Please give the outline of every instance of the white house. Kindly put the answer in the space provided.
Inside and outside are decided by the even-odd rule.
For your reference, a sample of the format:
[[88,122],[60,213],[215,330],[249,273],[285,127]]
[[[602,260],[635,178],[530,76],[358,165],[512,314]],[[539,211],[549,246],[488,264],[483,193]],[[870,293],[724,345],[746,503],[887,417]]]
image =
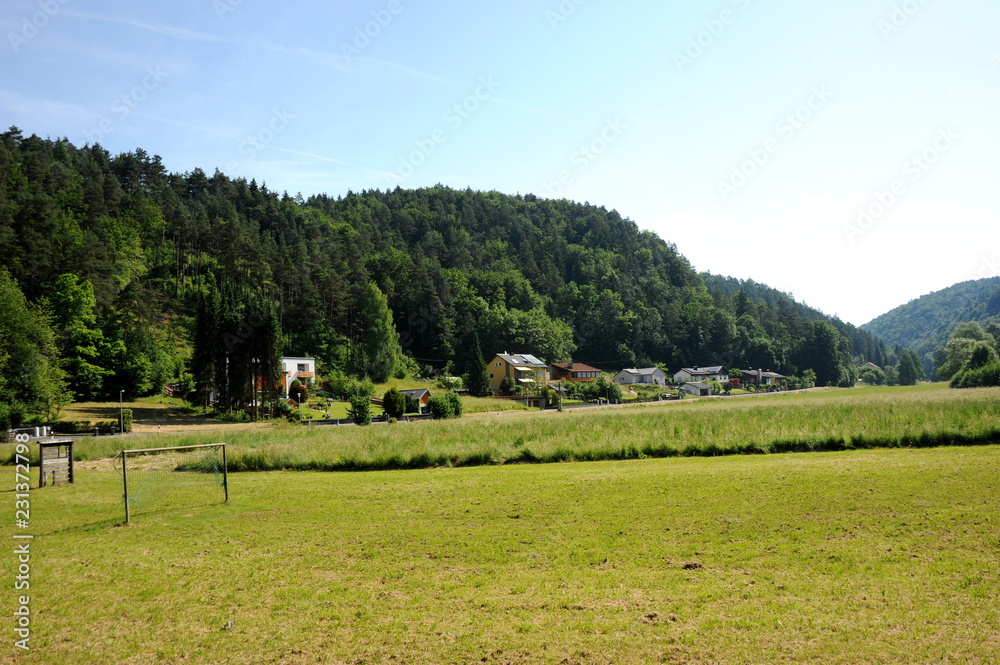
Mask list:
[[639,368],[624,369],[616,375],[615,380],[619,385],[642,384],[648,384],[661,386],[666,385],[666,375],[664,371],[657,367],[637,369]]
[[315,358],[283,357],[281,360],[281,367],[284,378],[283,387],[287,396],[291,382],[297,379],[302,383],[306,384],[316,376],[315,369]]
[[721,366],[684,368],[675,374],[673,379],[675,384],[680,384],[692,382],[700,382],[707,383],[713,381],[724,383],[729,381],[728,372]]

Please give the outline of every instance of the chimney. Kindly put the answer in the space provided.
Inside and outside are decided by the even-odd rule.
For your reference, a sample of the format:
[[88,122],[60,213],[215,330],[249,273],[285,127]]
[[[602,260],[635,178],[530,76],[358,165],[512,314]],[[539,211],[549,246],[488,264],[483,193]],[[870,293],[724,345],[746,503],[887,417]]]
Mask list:
[[574,368],[574,364],[576,364],[572,361],[570,362],[569,362],[567,367],[568,367],[569,370],[573,370]]

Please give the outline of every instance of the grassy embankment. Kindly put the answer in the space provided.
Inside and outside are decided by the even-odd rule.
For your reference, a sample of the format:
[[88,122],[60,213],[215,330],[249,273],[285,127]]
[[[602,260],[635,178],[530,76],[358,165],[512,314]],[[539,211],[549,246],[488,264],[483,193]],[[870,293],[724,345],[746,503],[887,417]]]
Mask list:
[[[166,663],[471,663],[865,663],[996,662],[1000,654],[1000,446],[941,449],[857,451],[829,454],[697,458],[340,474],[318,473],[246,473],[231,477],[232,504],[218,505],[219,493],[189,495],[171,507],[135,515],[132,527],[121,527],[121,480],[113,470],[80,469],[77,484],[31,492],[31,653],[15,653],[12,637],[0,653],[0,662],[90,665]],[[635,415],[722,429],[728,417],[749,415],[705,405],[686,417],[670,409]],[[632,421],[615,412],[594,420],[579,418],[573,437],[601,436]],[[541,417],[516,421],[522,431],[578,418]],[[0,577],[12,581],[17,557],[0,557]],[[893,404],[889,421],[914,415]],[[806,437],[820,424],[801,423]],[[807,408],[792,401],[781,408]]]

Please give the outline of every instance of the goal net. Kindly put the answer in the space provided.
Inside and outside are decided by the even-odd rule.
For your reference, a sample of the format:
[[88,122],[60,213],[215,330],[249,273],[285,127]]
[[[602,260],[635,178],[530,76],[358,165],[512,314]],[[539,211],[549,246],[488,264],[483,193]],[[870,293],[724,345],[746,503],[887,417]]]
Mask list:
[[187,506],[204,505],[229,500],[225,443],[131,450],[123,450],[115,459],[115,465],[122,477],[126,524],[138,512]]

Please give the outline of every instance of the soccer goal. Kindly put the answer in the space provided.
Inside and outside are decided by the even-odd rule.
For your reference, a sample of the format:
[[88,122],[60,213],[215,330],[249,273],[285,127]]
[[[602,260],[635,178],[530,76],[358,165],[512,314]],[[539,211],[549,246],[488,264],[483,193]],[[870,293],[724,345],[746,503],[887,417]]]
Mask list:
[[199,505],[217,501],[220,493],[225,503],[229,501],[228,478],[225,443],[143,449],[123,450],[114,462],[123,480],[123,494],[126,524],[138,511],[147,511],[153,508]]

